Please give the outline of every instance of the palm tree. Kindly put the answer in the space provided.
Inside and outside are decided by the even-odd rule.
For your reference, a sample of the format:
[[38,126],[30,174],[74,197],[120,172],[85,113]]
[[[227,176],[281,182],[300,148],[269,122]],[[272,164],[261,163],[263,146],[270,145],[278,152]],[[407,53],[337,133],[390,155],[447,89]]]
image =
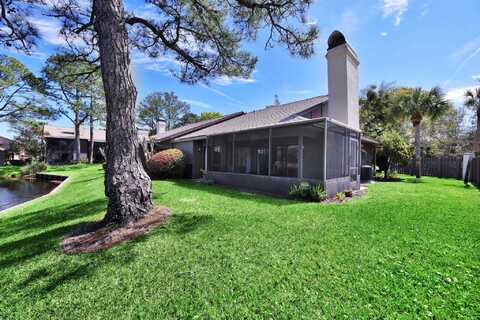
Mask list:
[[477,120],[476,123],[477,127],[475,140],[475,150],[474,150],[477,155],[480,153],[480,87],[477,87],[479,88],[468,90],[466,91],[465,96],[465,103],[464,101],[465,106],[469,107],[475,111]]
[[415,131],[415,152],[416,174],[417,179],[421,177],[421,126],[422,120],[426,117],[434,120],[443,115],[448,109],[450,105],[443,92],[439,87],[435,87],[428,91],[421,89],[423,88],[409,89],[399,89],[400,94],[399,101],[400,112],[407,117],[409,117]]

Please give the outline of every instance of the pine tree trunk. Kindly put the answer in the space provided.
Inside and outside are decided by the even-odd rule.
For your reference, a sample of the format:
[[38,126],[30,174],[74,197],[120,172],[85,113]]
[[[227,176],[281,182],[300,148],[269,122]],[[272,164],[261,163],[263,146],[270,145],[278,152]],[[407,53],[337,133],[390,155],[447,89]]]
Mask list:
[[477,128],[476,133],[474,138],[473,149],[474,152],[476,157],[480,157],[480,109],[478,109],[477,112]]
[[90,164],[93,164],[94,144],[94,121],[92,116],[89,117],[90,123],[90,127],[89,152],[88,159]]
[[104,221],[108,223],[125,224],[141,217],[150,211],[153,207],[151,193],[151,182],[142,165],[139,155],[139,141],[135,121],[135,106],[137,94],[130,69],[129,44],[127,31],[124,21],[124,15],[123,0],[105,0],[101,1],[94,1],[96,14],[95,21],[95,28],[99,38],[98,42],[100,52],[102,77],[105,91],[107,112],[106,127],[106,164],[105,191],[108,198],[108,207]]
[[421,147],[420,143],[421,139],[421,125],[422,124],[418,123],[414,124],[415,134],[415,162],[416,174],[416,178],[421,178]]
[[80,124],[79,115],[77,111],[75,115],[74,132],[75,130],[74,137],[74,162],[77,163],[80,161],[81,152],[80,137]]

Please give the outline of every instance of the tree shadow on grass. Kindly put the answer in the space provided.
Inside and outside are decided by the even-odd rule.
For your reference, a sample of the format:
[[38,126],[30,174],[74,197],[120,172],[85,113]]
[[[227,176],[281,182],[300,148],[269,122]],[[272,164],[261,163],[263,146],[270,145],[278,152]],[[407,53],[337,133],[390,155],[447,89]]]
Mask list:
[[89,202],[72,205],[54,206],[56,207],[48,207],[44,209],[16,215],[9,217],[2,218],[2,222],[0,228],[0,233],[3,239],[16,234],[19,232],[23,232],[28,233],[37,230],[41,230],[60,223],[64,223],[104,211],[106,208],[107,203],[106,199],[98,199]]
[[175,214],[170,217],[169,220],[165,226],[165,228],[168,232],[172,232],[178,234],[186,234],[194,231],[203,225],[213,222],[213,217],[210,215],[197,215],[189,213],[190,214],[184,213],[186,214]]
[[79,259],[79,255],[61,255],[57,260],[45,260],[45,262],[36,268],[23,280],[16,284],[19,290],[26,288],[33,293],[42,294],[46,294],[54,290],[58,287],[69,283],[70,282],[92,276],[97,268],[112,265],[116,268],[124,268],[136,259],[136,255],[132,248],[132,244],[123,245],[120,255],[118,252],[114,253],[108,250],[104,250],[95,253],[81,254]]
[[[93,253],[70,255],[61,255],[56,259],[46,260],[30,272],[26,278],[16,284],[18,290],[28,289],[32,294],[47,294],[59,287],[76,280],[92,277],[98,267],[112,265],[116,268],[124,268],[130,263],[136,260],[137,255],[133,249],[142,242],[147,241],[151,235],[166,233],[171,233],[182,235],[192,232],[214,220],[210,215],[197,215],[189,213],[172,215],[166,224],[140,237],[114,247]],[[11,257],[0,261],[0,268],[8,267],[35,257],[52,250],[57,250],[59,238],[69,231],[80,226],[80,224],[59,228],[19,240],[0,246],[0,254],[11,252]]]
[[[280,197],[259,193],[251,191],[241,190],[226,186],[216,184],[212,185],[205,184],[193,181],[194,180],[168,180],[169,182],[173,182],[176,186],[198,192],[199,194],[203,193],[207,193],[232,199],[258,203],[276,206],[293,205],[297,204],[300,202]],[[169,192],[168,191],[156,193],[154,195],[154,199],[161,199],[161,196]]]

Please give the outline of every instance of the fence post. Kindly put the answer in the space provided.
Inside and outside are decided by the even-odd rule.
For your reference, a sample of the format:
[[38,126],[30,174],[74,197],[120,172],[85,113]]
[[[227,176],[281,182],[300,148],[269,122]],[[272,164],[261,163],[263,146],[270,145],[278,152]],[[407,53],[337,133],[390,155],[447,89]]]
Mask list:
[[463,155],[462,172],[462,179],[466,178],[465,177],[466,172],[468,163],[470,160],[474,158],[474,154],[472,153],[466,153]]

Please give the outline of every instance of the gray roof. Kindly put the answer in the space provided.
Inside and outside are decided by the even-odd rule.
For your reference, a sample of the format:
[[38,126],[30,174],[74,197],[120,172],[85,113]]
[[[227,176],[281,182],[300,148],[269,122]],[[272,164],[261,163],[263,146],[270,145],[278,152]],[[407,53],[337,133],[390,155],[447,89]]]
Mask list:
[[[60,127],[49,125],[44,125],[43,132],[43,137],[49,139],[47,138],[56,139],[74,139],[75,137],[74,128],[68,128]],[[93,133],[93,137],[95,142],[106,142],[106,131],[101,129],[95,129]],[[80,128],[80,139],[85,140],[90,140],[90,128],[82,126]],[[142,137],[148,137],[148,131],[139,130],[138,135]]]
[[154,142],[159,142],[166,141],[180,137],[184,135],[189,134],[202,129],[242,115],[245,113],[243,112],[239,112],[231,114],[219,118],[206,120],[190,124],[177,128],[160,133],[150,137],[156,141]]
[[0,137],[0,151],[4,151],[9,149],[12,142],[13,143],[14,141],[8,138],[1,136]]
[[271,106],[244,114],[240,116],[206,128],[184,135],[176,140],[180,141],[191,140],[201,137],[232,132],[235,132],[273,126],[283,124],[293,123],[301,121],[310,120],[309,118],[302,116],[302,113],[313,107],[320,105],[328,100],[328,96],[319,96],[311,98],[293,102],[276,106]]

